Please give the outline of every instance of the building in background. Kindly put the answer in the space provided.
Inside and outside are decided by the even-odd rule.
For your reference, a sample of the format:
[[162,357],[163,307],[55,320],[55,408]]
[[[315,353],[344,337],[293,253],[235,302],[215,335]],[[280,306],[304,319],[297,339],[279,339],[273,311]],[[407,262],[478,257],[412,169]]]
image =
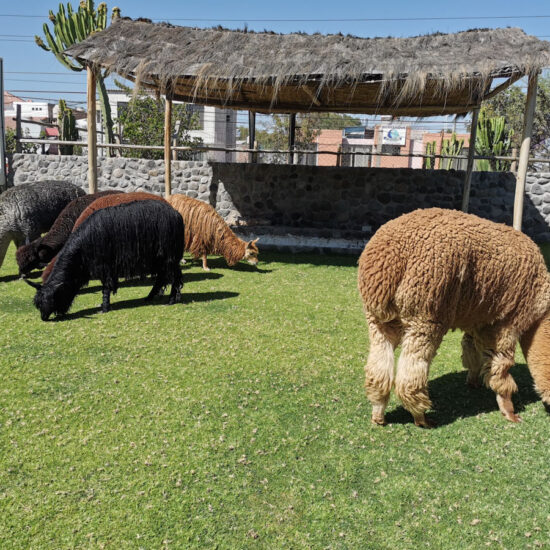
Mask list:
[[[435,142],[435,154],[440,154],[443,142],[451,138],[452,132],[443,131],[437,132],[420,128],[413,128],[410,122],[397,120],[392,120],[389,116],[387,121],[382,118],[382,122],[372,127],[361,126],[344,128],[344,130],[321,130],[316,140],[316,147],[319,152],[325,151],[340,154],[318,154],[317,165],[327,166],[368,167],[395,168],[406,168],[423,169],[425,159],[421,157],[407,156],[411,154],[420,155],[425,154],[427,142]],[[464,139],[464,145],[460,156],[467,156],[469,145],[469,134],[456,134],[457,139]],[[467,159],[456,159],[451,163],[451,168],[458,169],[466,169]],[[439,159],[436,160],[435,168],[439,167]]]
[[[189,134],[191,138],[201,138],[204,145],[215,147],[235,149],[236,145],[237,111],[228,109],[192,104],[188,104],[190,110],[197,114],[199,124],[199,128],[195,130],[190,130]],[[115,125],[121,109],[127,106],[131,98],[129,94],[122,90],[109,90],[108,94],[113,118]],[[215,151],[208,151],[205,156],[209,160],[220,162],[234,162],[236,157],[234,152]],[[120,133],[118,129],[114,131]]]

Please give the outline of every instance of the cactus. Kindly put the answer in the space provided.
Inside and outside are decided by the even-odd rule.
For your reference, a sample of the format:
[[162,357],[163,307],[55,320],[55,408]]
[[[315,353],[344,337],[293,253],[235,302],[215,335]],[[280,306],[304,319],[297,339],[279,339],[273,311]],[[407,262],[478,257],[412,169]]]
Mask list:
[[[74,115],[72,109],[68,108],[64,100],[60,99],[59,102],[58,127],[59,127],[60,140],[65,141],[78,141],[78,132]],[[63,155],[72,155],[74,150],[74,145],[60,145],[60,153]]]
[[[512,143],[513,129],[507,130],[505,117],[488,117],[484,109],[482,109],[479,116],[475,146],[475,150],[476,154],[484,156],[506,156],[510,151]],[[507,171],[510,167],[510,162],[493,159],[481,159],[477,161],[477,169],[481,171]]]
[[434,158],[436,147],[436,142],[435,141],[431,142],[427,142],[426,145],[425,153],[428,157],[424,159],[424,169],[434,169],[435,165],[435,156]]
[[[48,23],[44,23],[43,28],[46,44],[40,36],[35,36],[35,41],[37,45],[46,51],[52,52],[61,64],[73,71],[81,71],[85,69],[85,65],[68,57],[64,54],[64,50],[88,37],[92,33],[105,29],[107,25],[107,5],[103,1],[95,10],[93,0],[82,0],[76,12],[69,2],[66,7],[61,3],[56,15],[50,9],[48,18],[53,25],[53,34],[50,30]],[[100,106],[105,126],[107,143],[114,143],[113,122],[107,92],[104,82],[107,72],[97,75],[98,92]],[[112,21],[120,17],[120,9],[116,7],[112,9]]]
[[[450,139],[445,139],[442,141],[441,156],[457,156],[461,153],[464,143],[464,139],[458,140],[455,133],[453,132]],[[450,170],[455,159],[449,158],[441,159],[440,163],[440,167],[444,162],[444,170]]]

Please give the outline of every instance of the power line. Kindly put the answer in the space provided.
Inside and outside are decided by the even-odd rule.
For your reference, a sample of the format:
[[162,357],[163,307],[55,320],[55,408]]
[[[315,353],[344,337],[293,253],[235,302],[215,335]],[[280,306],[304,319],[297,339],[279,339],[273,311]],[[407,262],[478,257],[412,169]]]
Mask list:
[[[238,18],[188,18],[166,17],[156,18],[152,21],[199,21],[210,22],[214,21],[233,22],[372,22],[395,21],[440,21],[463,20],[492,20],[515,19],[550,19],[550,15],[493,15],[489,16],[460,16],[438,17],[415,17],[381,18],[315,18],[311,19],[303,18],[258,18],[260,19],[246,17]],[[12,14],[0,14],[0,17],[13,18],[48,18],[48,15]]]

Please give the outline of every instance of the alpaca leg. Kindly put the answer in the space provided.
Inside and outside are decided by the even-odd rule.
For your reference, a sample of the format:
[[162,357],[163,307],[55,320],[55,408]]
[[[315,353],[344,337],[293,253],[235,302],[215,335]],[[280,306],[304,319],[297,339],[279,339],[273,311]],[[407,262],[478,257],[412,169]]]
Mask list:
[[394,378],[394,351],[399,342],[400,336],[400,330],[388,324],[377,323],[369,318],[368,322],[369,328],[370,348],[365,370],[365,387],[367,396],[372,405],[372,422],[381,425],[385,423],[384,415]]
[[206,253],[202,255],[202,264],[203,270],[208,271],[210,271],[210,268],[208,268],[207,263],[207,257]]
[[483,358],[476,346],[475,341],[472,335],[465,333],[462,340],[462,361],[464,369],[468,370],[467,377],[467,385],[473,388],[478,388],[480,385],[480,374],[483,364]]
[[517,391],[517,386],[509,371],[514,364],[514,355],[515,347],[504,351],[486,350],[485,354],[486,360],[483,367],[483,378],[485,385],[495,391],[499,408],[501,412],[509,421],[516,422],[521,422],[520,416],[515,413],[511,395]]
[[181,289],[183,285],[183,280],[182,276],[181,271],[177,265],[174,268],[173,273],[171,291],[169,299],[169,305],[172,305],[180,301],[181,297]]
[[12,239],[12,236],[9,234],[2,236],[4,237],[0,239],[0,267],[2,266],[4,259]]
[[430,364],[441,342],[444,333],[443,328],[433,323],[427,324],[411,325],[406,328],[402,343],[402,350],[399,358],[395,383],[396,391],[404,406],[413,416],[415,425],[423,427],[430,427],[434,424],[425,418],[425,413],[431,406],[427,385]]
[[108,286],[104,284],[103,287],[103,297],[101,309],[102,313],[106,313],[110,311],[111,307],[110,306],[110,296],[111,290]]
[[163,272],[160,272],[156,277],[153,287],[148,295],[144,300],[149,301],[161,293],[163,288],[166,284],[165,276]]

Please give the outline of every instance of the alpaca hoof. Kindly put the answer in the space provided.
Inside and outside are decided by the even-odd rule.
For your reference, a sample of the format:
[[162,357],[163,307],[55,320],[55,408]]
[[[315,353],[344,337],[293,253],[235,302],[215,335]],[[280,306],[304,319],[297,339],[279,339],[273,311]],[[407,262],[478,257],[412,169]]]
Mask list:
[[510,413],[504,414],[503,412],[503,416],[509,421],[514,423],[518,423],[522,422],[522,419],[519,415],[515,413]]
[[424,415],[417,417],[414,418],[414,424],[419,427],[426,428],[426,429],[435,428],[437,425],[433,420],[429,419]]
[[373,415],[371,418],[371,420],[372,424],[380,426],[385,426],[386,424],[386,422],[384,416],[378,416]]
[[203,270],[206,272],[210,272],[211,270],[211,269],[207,267],[203,267]]

